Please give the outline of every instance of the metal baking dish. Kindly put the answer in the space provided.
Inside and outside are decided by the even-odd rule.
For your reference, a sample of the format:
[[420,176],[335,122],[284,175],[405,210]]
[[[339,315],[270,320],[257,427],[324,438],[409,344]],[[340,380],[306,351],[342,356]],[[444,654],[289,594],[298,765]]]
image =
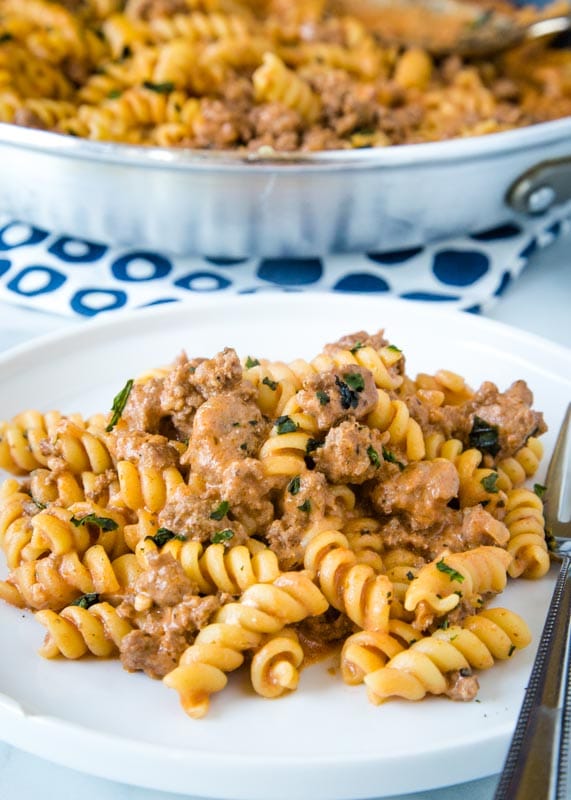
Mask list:
[[95,142],[0,123],[0,210],[29,223],[81,238],[113,244],[157,249],[172,253],[226,258],[261,257],[313,257],[335,252],[384,251],[417,246],[429,241],[493,227],[506,220],[541,212],[571,197],[571,117],[530,127],[475,138],[375,149],[295,155],[265,154],[250,156],[244,154],[147,148]]

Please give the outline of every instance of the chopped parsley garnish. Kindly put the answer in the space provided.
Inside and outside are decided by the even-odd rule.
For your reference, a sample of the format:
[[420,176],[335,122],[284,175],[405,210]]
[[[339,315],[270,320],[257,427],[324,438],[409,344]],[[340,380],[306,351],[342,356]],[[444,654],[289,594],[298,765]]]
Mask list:
[[110,518],[97,516],[96,514],[92,513],[79,518],[72,516],[70,522],[76,527],[89,524],[94,524],[104,531],[112,531],[118,529],[118,523],[114,520]]
[[362,392],[365,387],[365,382],[363,376],[359,373],[345,373],[343,377],[347,385],[352,389],[358,392]]
[[516,650],[516,646],[513,644],[512,644],[509,650],[508,657],[511,657],[515,651]]
[[348,410],[351,408],[357,408],[359,401],[358,393],[350,387],[347,383],[342,381],[336,375],[335,382],[340,394],[342,409]]
[[287,489],[290,494],[295,495],[299,493],[301,486],[301,479],[299,475],[292,478],[288,485]]
[[382,454],[385,461],[396,464],[401,471],[405,469],[405,464],[397,459],[395,455],[391,451],[384,447],[382,449]]
[[330,401],[330,397],[328,393],[324,391],[320,390],[316,391],[316,395],[318,399],[321,406],[327,405]]
[[297,425],[289,416],[285,415],[277,418],[275,422],[276,431],[278,435],[282,435],[288,433],[294,432],[298,430]]
[[88,609],[92,606],[100,602],[100,598],[98,593],[93,592],[84,594],[72,602],[70,605],[80,607],[84,609]]
[[122,94],[124,92],[120,89],[116,88],[111,90],[110,90],[107,95],[108,100],[109,99],[115,99],[119,98]]
[[469,435],[469,442],[470,446],[490,455],[494,456],[500,451],[499,436],[499,430],[498,426],[488,423],[475,414],[471,431]]
[[324,446],[324,441],[320,441],[316,439],[310,437],[307,441],[306,446],[306,453],[309,454],[319,448]]
[[272,391],[276,391],[278,386],[277,382],[272,380],[268,377],[267,376],[263,378],[262,382],[263,384],[268,386]]
[[211,520],[212,519],[219,521],[225,516],[226,516],[230,508],[228,501],[225,500],[220,502],[216,509],[209,515]]
[[250,356],[248,356],[245,363],[246,368],[249,369],[254,367],[260,365],[260,364],[259,360]]
[[365,346],[362,342],[359,341],[355,343],[355,344],[350,350],[350,351],[353,355]]
[[449,620],[446,618],[440,623],[439,627],[444,630],[448,629],[450,625],[450,624]]
[[129,379],[119,393],[114,397],[111,410],[112,412],[112,416],[110,421],[106,428],[106,432],[111,432],[118,422],[124,410],[134,383],[134,379]]
[[311,509],[311,501],[307,498],[302,504],[297,507],[300,510],[306,513],[309,513]]
[[499,491],[496,485],[499,476],[497,472],[491,472],[490,474],[482,478],[480,482],[483,487],[487,492],[492,493],[498,493]]
[[367,448],[367,454],[371,463],[376,467],[380,467],[381,461],[379,455],[376,449],[370,444]]
[[488,9],[479,14],[472,20],[467,23],[467,27],[474,29],[478,29],[489,23],[491,19],[494,15],[493,9]]
[[46,504],[39,501],[32,497],[32,500],[33,502],[39,510],[43,510],[47,508],[47,506]]
[[412,581],[415,577],[412,571],[409,570],[406,574],[407,579],[410,581]]
[[533,490],[536,495],[541,499],[544,495],[547,489],[548,488],[544,485],[540,485],[542,484],[535,483],[533,487]]
[[160,549],[168,542],[172,540],[186,541],[186,537],[180,534],[177,534],[166,528],[162,527],[157,530],[156,535],[145,537],[146,541],[148,539],[154,542],[156,546]]
[[465,577],[460,573],[445,563],[443,558],[438,562],[436,563],[436,567],[439,571],[448,575],[451,581],[455,581],[461,583],[465,580]]
[[173,82],[168,81],[156,83],[148,80],[143,81],[143,86],[148,89],[159,94],[167,94],[173,91],[175,87]]
[[225,543],[234,537],[234,532],[230,529],[224,529],[213,534],[211,538],[211,542],[215,544],[220,543]]
[[392,352],[402,353],[402,350],[395,345],[394,344],[390,344],[386,349]]
[[4,43],[5,42],[10,41],[14,38],[12,34],[8,32],[5,32],[0,34],[0,44]]

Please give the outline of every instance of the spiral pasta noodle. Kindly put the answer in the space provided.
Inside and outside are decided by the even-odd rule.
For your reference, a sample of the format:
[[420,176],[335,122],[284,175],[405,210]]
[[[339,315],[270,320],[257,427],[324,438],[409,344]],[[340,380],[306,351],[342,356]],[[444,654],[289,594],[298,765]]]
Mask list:
[[271,635],[255,650],[250,666],[250,674],[252,685],[257,694],[270,698],[278,697],[289,691],[296,690],[299,679],[299,670],[303,661],[303,650],[293,629],[285,629],[279,633]]
[[507,494],[505,524],[508,529],[510,537],[506,550],[514,557],[508,569],[510,577],[523,577],[536,579],[542,577],[549,570],[550,562],[545,535],[545,521],[543,515],[543,505],[536,493],[524,488],[511,489]]
[[320,588],[330,604],[347,615],[359,627],[368,630],[387,631],[393,587],[391,581],[384,575],[377,574],[370,565],[359,562],[346,537],[338,531],[324,531],[311,539],[305,546],[304,568],[315,572]]
[[282,574],[270,584],[254,584],[244,592],[239,602],[225,605],[216,616],[216,621],[200,631],[194,643],[183,653],[178,666],[162,680],[167,686],[178,691],[182,707],[189,716],[200,717],[207,713],[210,695],[223,689],[227,682],[226,673],[238,668],[244,661],[244,651],[258,646],[264,634],[275,634],[287,625],[324,612],[329,604],[308,575],[300,572]]
[[58,614],[49,609],[38,611],[34,616],[47,630],[46,639],[39,652],[44,658],[53,658],[60,655],[68,659],[77,659],[88,653],[101,658],[106,658],[118,653],[121,641],[132,629],[129,623],[118,615],[115,609],[108,602],[101,602],[86,608],[76,605],[67,606]]
[[391,697],[397,696],[409,700],[420,700],[427,694],[446,694],[450,689],[450,675],[458,672],[461,677],[470,677],[472,667],[482,670],[491,667],[496,659],[508,659],[515,650],[527,646],[531,638],[526,624],[518,615],[505,609],[489,609],[474,617],[470,617],[460,626],[452,626],[444,631],[440,630],[411,644],[408,649],[397,654],[386,665],[366,675],[364,679],[371,702],[378,704]]

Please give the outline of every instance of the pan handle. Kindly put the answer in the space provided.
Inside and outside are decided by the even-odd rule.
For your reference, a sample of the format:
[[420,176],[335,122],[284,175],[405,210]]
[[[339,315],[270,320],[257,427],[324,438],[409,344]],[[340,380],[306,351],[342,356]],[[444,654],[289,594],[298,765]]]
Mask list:
[[542,162],[521,175],[509,188],[506,195],[506,201],[510,207],[519,213],[530,215],[538,215],[544,213],[553,206],[571,200],[571,157],[557,159]]

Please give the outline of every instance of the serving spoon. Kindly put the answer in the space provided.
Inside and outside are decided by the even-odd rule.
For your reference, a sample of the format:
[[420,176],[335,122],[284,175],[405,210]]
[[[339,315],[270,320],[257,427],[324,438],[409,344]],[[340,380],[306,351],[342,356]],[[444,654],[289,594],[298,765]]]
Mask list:
[[476,4],[459,0],[331,0],[336,11],[356,16],[366,23],[367,27],[386,42],[421,47],[435,56],[455,54],[466,57],[489,57],[529,40],[549,37],[571,30],[571,14],[542,19],[525,24],[519,21],[516,17],[495,8],[485,8]]

